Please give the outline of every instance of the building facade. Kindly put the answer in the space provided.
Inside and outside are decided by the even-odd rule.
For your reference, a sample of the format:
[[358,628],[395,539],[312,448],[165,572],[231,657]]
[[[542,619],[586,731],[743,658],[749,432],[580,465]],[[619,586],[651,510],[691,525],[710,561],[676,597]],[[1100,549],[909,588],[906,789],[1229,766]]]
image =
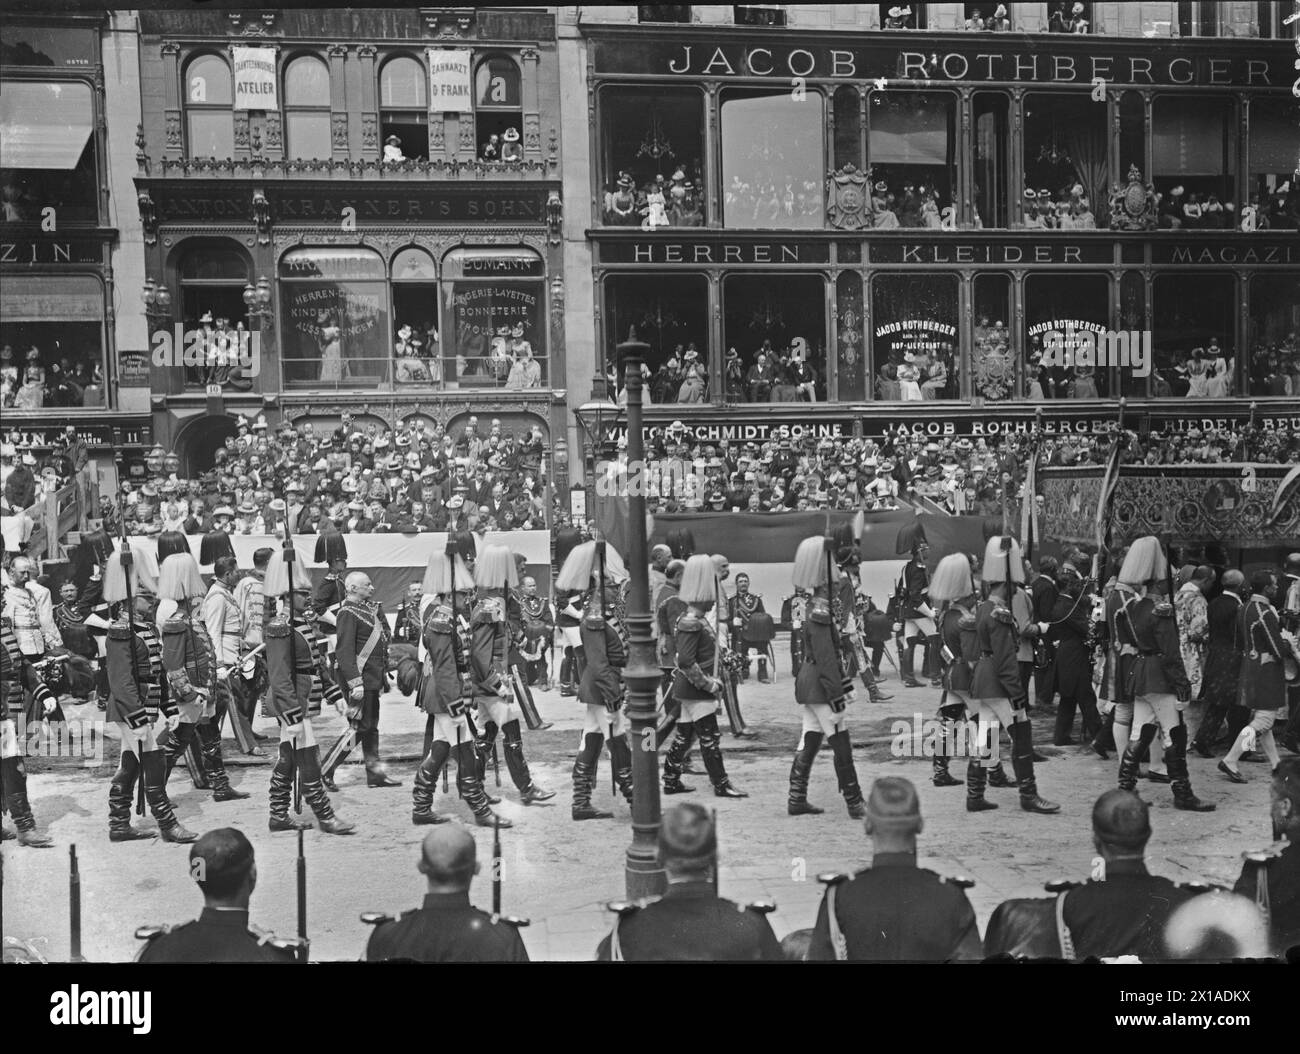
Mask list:
[[252,13],[201,10],[140,12],[143,115],[136,182],[147,262],[147,287],[167,294],[152,304],[148,379],[155,435],[191,471],[205,468],[240,416],[332,428],[348,410],[362,429],[432,421],[454,429],[476,414],[497,418],[507,430],[563,435],[566,313],[560,238],[561,217],[559,76],[553,15],[545,8],[330,9]]
[[132,255],[136,251],[134,193],[121,148],[134,132],[139,96],[133,20],[105,14],[10,14],[0,20],[0,254],[0,436],[40,458],[50,452],[68,424],[74,426],[103,471],[113,473],[115,451],[140,451],[150,439],[146,400],[135,400],[121,366],[118,350],[138,320],[134,302]]
[[589,391],[579,363],[589,362],[597,391],[631,328],[648,344],[654,425],[679,419],[702,436],[762,439],[776,427],[877,435],[896,427],[935,434],[1029,426],[1037,409],[1066,429],[1112,418],[1120,395],[1142,416],[1177,422],[1205,415],[1247,422],[1249,401],[1281,428],[1300,421],[1300,193],[1300,100],[1293,91],[1296,25],[1286,4],[1020,4],[561,7],[562,96],[579,104],[565,112],[566,286],[572,303],[589,303],[594,328],[584,357],[571,331],[569,390]]

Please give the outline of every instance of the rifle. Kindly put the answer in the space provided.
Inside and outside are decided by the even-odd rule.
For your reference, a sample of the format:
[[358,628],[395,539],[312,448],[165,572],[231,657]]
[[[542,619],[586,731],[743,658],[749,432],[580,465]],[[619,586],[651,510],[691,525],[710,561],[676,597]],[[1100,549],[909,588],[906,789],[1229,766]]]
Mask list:
[[[457,606],[456,569],[456,550],[453,533],[449,532],[445,552],[448,563],[451,598],[453,642],[457,664],[457,670],[461,688],[461,713],[467,713],[469,706],[465,698],[465,671],[462,666],[464,658],[464,650],[461,645],[459,619]],[[448,793],[449,787],[448,766],[444,765],[442,773],[442,784],[443,794]],[[457,731],[457,757],[459,762],[460,728],[458,724]],[[460,782],[458,778],[458,793],[460,793]]]
[[[294,689],[296,694],[297,688],[296,638],[298,632],[295,625],[294,598],[294,567],[296,555],[288,522],[287,516],[284,523],[283,559],[287,577],[288,594],[287,598],[289,630],[289,648],[290,668],[293,672]],[[302,857],[302,839],[299,831],[299,917],[300,935],[304,940],[306,935],[305,896],[305,861]],[[295,814],[300,814],[302,810],[302,786],[301,769],[294,750],[293,803]],[[308,719],[304,711],[303,720]]]
[[[141,707],[145,706],[145,695],[141,685],[136,646],[134,601],[132,580],[133,572],[133,556],[126,531],[125,514],[119,516],[119,530],[121,549],[119,557],[123,573],[131,671],[137,700]],[[138,781],[137,790],[136,813],[142,818],[145,814],[145,780],[143,774],[143,758],[140,758],[142,772]]]
[[[715,897],[719,897],[719,864],[715,848],[715,862],[713,880],[713,892]],[[715,847],[717,844],[717,810],[716,807],[711,810],[711,818],[714,829]]]
[[297,881],[298,936],[300,944],[297,952],[302,963],[308,962],[309,939],[307,931],[307,871],[304,850],[303,830],[298,829],[296,875]]
[[493,914],[499,916],[501,912],[502,896],[502,859],[499,817],[494,814],[493,831],[493,854],[492,877],[493,901]]
[[74,842],[70,847],[69,909],[70,917],[70,961],[76,963],[83,962],[81,930],[81,884],[76,846]]
[[[597,588],[598,610],[603,620],[609,616],[605,606],[606,550],[606,540],[600,539],[595,542],[598,564],[598,583]],[[611,774],[611,790],[616,800],[618,796],[617,779],[613,764],[611,760],[610,770]],[[611,714],[610,737],[612,741],[614,728]],[[716,652],[715,654],[715,670],[716,668]]]

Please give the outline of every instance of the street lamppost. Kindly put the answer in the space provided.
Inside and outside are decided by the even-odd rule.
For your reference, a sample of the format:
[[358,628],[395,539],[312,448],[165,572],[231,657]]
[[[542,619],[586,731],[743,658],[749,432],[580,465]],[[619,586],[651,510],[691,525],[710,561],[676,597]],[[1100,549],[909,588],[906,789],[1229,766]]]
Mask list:
[[268,321],[272,318],[270,282],[263,276],[258,279],[257,284],[247,283],[243,291],[243,300],[246,306],[246,312],[251,328],[253,319]]
[[165,284],[148,277],[144,284],[142,294],[146,315],[151,324],[157,325],[169,318],[171,313],[171,295]]
[[632,814],[632,839],[626,852],[625,879],[627,896],[633,900],[663,893],[667,877],[657,859],[657,839],[661,816],[656,729],[657,699],[655,693],[661,677],[654,652],[649,592],[648,525],[643,485],[645,453],[643,435],[641,365],[650,346],[638,340],[634,329],[617,350],[626,393],[628,480],[633,482],[628,494],[628,527],[626,560],[631,576],[627,613],[629,629],[629,661],[623,675],[629,689],[627,711],[631,727],[633,795]]

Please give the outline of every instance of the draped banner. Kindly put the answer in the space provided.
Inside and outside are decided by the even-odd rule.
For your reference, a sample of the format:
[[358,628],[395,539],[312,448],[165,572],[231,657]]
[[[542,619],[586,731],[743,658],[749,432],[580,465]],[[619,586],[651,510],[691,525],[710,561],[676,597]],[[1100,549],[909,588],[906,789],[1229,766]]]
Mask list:
[[[399,534],[346,534],[349,570],[365,572],[375,585],[375,597],[390,615],[396,612],[410,582],[422,581],[430,556],[445,553],[447,533],[432,532],[411,535]],[[536,579],[540,594],[549,595],[551,547],[549,531],[516,531],[512,532],[489,532],[485,537],[488,544],[504,545],[526,557],[527,573]],[[230,535],[240,567],[252,568],[254,551],[262,547],[279,548],[283,544],[279,537],[250,535]],[[313,560],[318,535],[296,535],[293,540],[300,567],[306,568],[313,586],[324,578],[327,569]],[[187,537],[194,555],[198,560],[202,535]],[[148,546],[156,543],[156,536],[132,538],[134,544]],[[203,571],[212,572],[209,565]]]

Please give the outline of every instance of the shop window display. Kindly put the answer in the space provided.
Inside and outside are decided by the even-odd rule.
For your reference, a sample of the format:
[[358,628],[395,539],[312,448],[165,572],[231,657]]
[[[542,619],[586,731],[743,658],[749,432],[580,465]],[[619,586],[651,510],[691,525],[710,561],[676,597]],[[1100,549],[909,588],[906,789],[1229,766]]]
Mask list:
[[104,294],[99,282],[88,276],[6,276],[0,287],[0,406],[7,410],[104,406]]
[[605,225],[654,229],[660,227],[697,227],[705,224],[705,171],[703,161],[703,96],[698,90],[684,89],[609,88],[601,92],[602,220]]
[[1007,320],[1011,318],[1011,277],[1003,274],[978,274],[973,281],[974,301],[971,362],[971,396],[988,401],[1001,401],[1018,395],[1020,369],[1012,348],[1012,340]]
[[[1106,276],[1098,274],[1030,274],[1025,278],[1024,292],[1027,335],[1025,344],[1028,354],[1024,397],[1033,400],[1092,399],[1110,396],[1112,364],[1098,361],[1098,336],[1109,327],[1109,284]],[[1060,344],[1063,354],[1053,351],[1052,333],[1061,334]]]
[[1152,289],[1153,305],[1154,395],[1178,398],[1225,398],[1235,394],[1233,333],[1235,329],[1236,278],[1229,274],[1157,274],[1154,279]]
[[758,403],[826,400],[826,280],[820,275],[787,274],[783,275],[729,275],[723,281],[724,319],[724,343],[732,372],[739,370],[744,401]]
[[960,390],[958,358],[958,279],[956,275],[916,275],[878,274],[871,280],[873,359],[876,376],[876,394],[879,399],[893,401],[915,401],[956,398]]
[[543,266],[541,259],[528,250],[462,249],[451,252],[444,262],[445,316],[455,341],[455,362],[444,364],[444,381],[463,387],[491,387],[515,390],[543,387],[547,382]]
[[1106,210],[1094,211],[1094,202],[1105,201],[1108,182],[1106,124],[1106,108],[1087,97],[1068,96],[1058,93],[1028,93],[1023,100],[1024,143],[1023,169],[1025,178],[1023,215],[1025,228],[1057,230],[1089,230],[1107,226]]
[[954,228],[956,221],[954,194],[956,175],[954,147],[955,96],[947,92],[871,91],[869,111],[868,170],[872,184],[874,220],[876,228]]
[[725,92],[721,100],[723,215],[725,226],[736,229],[819,229],[824,226],[825,128],[823,97],[812,89],[796,98],[788,89],[780,92]]

